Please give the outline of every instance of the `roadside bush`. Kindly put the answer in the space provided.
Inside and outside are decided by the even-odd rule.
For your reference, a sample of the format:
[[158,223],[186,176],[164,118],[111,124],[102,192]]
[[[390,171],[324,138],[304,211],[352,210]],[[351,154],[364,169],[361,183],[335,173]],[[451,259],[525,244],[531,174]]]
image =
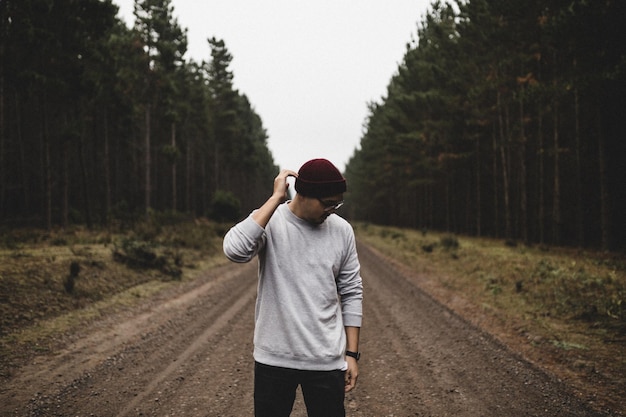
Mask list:
[[546,308],[553,311],[557,314],[569,316],[590,321],[610,318],[626,323],[626,286],[610,274],[603,276],[588,273],[584,268],[573,269],[560,267],[542,258],[538,263],[533,273],[535,288],[533,296],[542,301]]
[[452,250],[457,249],[459,248],[459,244],[458,240],[455,236],[451,235],[447,235],[440,238],[440,245],[446,250]]
[[217,190],[211,203],[211,207],[209,217],[210,218],[218,222],[236,222],[240,216],[240,202],[233,193],[227,191]]
[[6,248],[6,249],[15,250],[19,248],[19,244],[17,240],[13,234],[11,233],[7,233],[1,232],[0,235],[1,236],[0,241],[0,246]]
[[175,251],[167,250],[162,254],[157,253],[156,244],[124,237],[119,244],[115,244],[113,250],[113,259],[130,267],[142,269],[154,269],[174,278],[180,278],[182,275],[182,255]]
[[140,240],[147,241],[154,241],[162,232],[162,226],[159,222],[157,217],[154,212],[150,212],[148,216],[144,219],[135,223],[132,230]]
[[20,249],[22,246],[39,242],[43,239],[45,239],[45,233],[31,228],[27,228],[23,229],[12,229],[0,230],[0,245],[5,248],[13,250],[16,249]]
[[113,206],[108,214],[109,220],[118,225],[118,226],[122,231],[126,230],[130,228],[137,222],[141,215],[137,211],[131,210],[129,205],[124,199]]
[[428,244],[423,244],[421,247],[423,252],[428,253],[432,253],[434,249],[435,245],[430,243]]

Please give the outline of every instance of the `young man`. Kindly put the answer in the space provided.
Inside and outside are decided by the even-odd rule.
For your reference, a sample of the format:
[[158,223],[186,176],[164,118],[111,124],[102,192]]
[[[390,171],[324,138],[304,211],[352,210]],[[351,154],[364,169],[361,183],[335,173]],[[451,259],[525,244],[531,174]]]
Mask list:
[[[362,283],[353,230],[349,223],[334,213],[343,203],[343,194],[346,190],[346,181],[337,168],[326,159],[314,159],[304,164],[298,172],[283,169],[275,179],[272,196],[258,209],[231,229],[224,238],[224,253],[233,262],[248,262],[257,254],[259,258],[259,278],[255,318],[254,348],[255,370],[255,417],[285,417],[290,416],[298,384],[302,390],[309,417],[345,417],[344,398],[346,393],[355,387],[358,375],[358,350],[362,313]],[[289,176],[296,176],[295,187],[297,193],[292,201],[285,202]]]

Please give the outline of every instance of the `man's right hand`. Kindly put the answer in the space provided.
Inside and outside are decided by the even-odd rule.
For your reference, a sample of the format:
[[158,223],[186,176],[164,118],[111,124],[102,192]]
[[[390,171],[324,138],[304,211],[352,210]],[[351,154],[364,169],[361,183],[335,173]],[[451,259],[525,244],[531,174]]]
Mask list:
[[287,192],[288,186],[287,177],[292,176],[297,177],[298,175],[295,171],[283,169],[274,180],[274,187],[272,196],[257,210],[253,212],[252,217],[261,227],[265,228],[270,219],[277,207],[285,201],[287,197]]
[[287,181],[288,177],[292,176],[297,178],[298,174],[294,171],[286,169],[282,169],[274,181],[273,197],[277,197],[281,198],[281,203],[285,201],[288,197],[287,192],[289,185]]

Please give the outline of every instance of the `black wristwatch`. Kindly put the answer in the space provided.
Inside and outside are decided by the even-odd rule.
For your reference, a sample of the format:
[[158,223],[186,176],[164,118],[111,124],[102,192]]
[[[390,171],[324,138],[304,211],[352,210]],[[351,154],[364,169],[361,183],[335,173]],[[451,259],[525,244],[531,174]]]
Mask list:
[[361,354],[360,352],[347,351],[346,350],[345,355],[348,356],[355,358],[358,361],[360,358]]

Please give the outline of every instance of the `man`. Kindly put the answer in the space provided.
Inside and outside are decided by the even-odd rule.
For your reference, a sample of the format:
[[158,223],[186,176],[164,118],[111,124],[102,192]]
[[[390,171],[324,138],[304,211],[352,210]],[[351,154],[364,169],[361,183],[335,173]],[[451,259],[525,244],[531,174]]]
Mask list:
[[[309,417],[345,417],[344,399],[346,393],[355,387],[358,375],[359,338],[362,315],[362,283],[353,230],[347,221],[334,213],[343,203],[343,195],[346,190],[346,180],[332,163],[325,159],[314,159],[305,163],[298,172],[283,169],[275,179],[272,196],[258,209],[231,229],[224,238],[224,253],[233,262],[248,262],[257,254],[259,258],[259,278],[255,318],[254,349],[255,369],[254,400],[256,417],[286,417],[290,415],[298,385],[301,387]],[[295,176],[296,195],[292,200],[285,202],[289,176]]]

